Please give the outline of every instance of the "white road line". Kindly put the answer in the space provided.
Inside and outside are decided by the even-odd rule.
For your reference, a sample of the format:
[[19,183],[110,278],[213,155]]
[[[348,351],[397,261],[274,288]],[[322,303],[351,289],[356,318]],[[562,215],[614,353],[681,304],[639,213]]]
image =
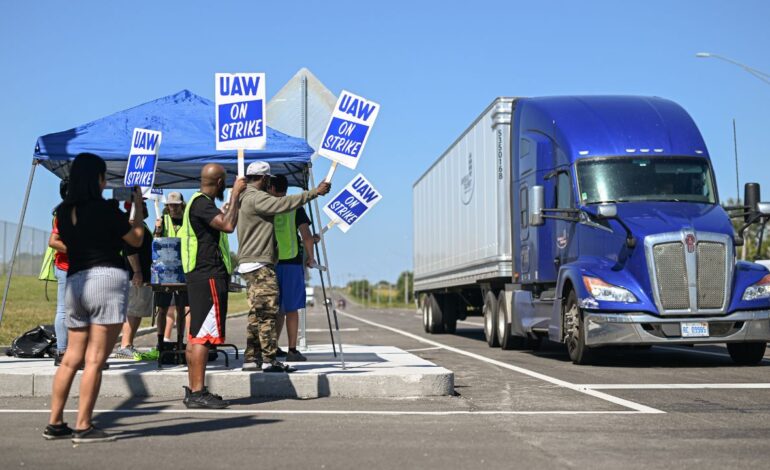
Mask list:
[[478,323],[465,320],[458,320],[458,323],[463,323],[472,325],[484,328],[484,324],[482,323]]
[[444,349],[441,347],[427,347],[429,348],[410,349],[404,350],[407,352],[419,352],[426,351]]
[[[463,410],[449,411],[397,411],[375,410],[270,410],[252,409],[240,410],[232,409],[218,410],[196,409],[100,409],[93,412],[99,414],[103,413],[148,415],[153,414],[181,414],[185,415],[204,414],[257,415],[362,415],[385,416],[403,416],[407,415],[424,416],[448,416],[465,415],[469,416],[508,415],[619,415],[639,414],[639,411],[576,411],[572,410],[556,411],[467,411]],[[47,414],[51,411],[47,409],[10,409],[6,410],[0,410],[0,414]],[[67,409],[65,413],[77,413],[76,409]]]
[[[312,333],[328,333],[330,329],[314,328],[308,328],[305,332]],[[342,332],[358,332],[360,328],[340,328],[339,331]]]
[[[655,346],[654,345],[655,349],[677,352],[693,353],[707,355],[711,356],[720,357],[730,358],[730,355],[727,353],[721,353],[717,352],[707,351],[700,350],[696,348],[681,348],[662,346]],[[764,359],[760,362],[769,363],[768,359]]]
[[507,369],[569,389],[631,409],[641,413],[657,414],[666,412],[654,408],[617,397],[595,390],[589,389],[583,386],[568,382],[533,371],[480,355],[424,338],[417,335],[388,326],[367,320],[337,309],[338,313],[349,318],[399,334],[429,345],[435,346],[491,364]]
[[696,390],[709,389],[770,389],[770,383],[707,383],[699,384],[695,383],[693,384],[584,384],[580,386],[595,390],[624,390],[647,389],[692,389]]

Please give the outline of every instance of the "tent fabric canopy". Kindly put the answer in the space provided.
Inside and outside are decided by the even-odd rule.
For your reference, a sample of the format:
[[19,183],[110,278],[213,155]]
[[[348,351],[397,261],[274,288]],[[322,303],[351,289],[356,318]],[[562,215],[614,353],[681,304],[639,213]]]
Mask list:
[[[68,175],[71,162],[79,153],[88,152],[98,155],[107,162],[108,188],[122,187],[134,127],[159,131],[163,132],[154,186],[158,188],[194,188],[198,186],[200,171],[203,165],[210,163],[221,163],[228,171],[228,185],[232,184],[237,171],[237,151],[216,151],[215,146],[215,104],[211,101],[186,90],[125,110],[66,131],[46,135],[38,138],[33,158],[62,179]],[[308,167],[314,150],[303,139],[292,137],[267,127],[267,145],[263,151],[246,151],[246,164],[252,161],[261,160],[269,162],[273,174],[285,174],[293,186],[306,187]]]

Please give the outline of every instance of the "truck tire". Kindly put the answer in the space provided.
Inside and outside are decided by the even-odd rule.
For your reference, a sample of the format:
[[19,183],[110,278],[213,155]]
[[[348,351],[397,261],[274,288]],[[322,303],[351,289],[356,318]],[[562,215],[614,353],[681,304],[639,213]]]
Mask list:
[[487,343],[491,347],[495,347],[499,346],[497,329],[498,319],[498,302],[496,297],[493,292],[490,291],[486,293],[483,309],[484,327],[484,332]]
[[439,300],[440,294],[430,294],[427,300],[428,308],[428,332],[432,334],[440,334],[444,332],[443,317],[440,299]]
[[498,310],[497,317],[498,318],[497,327],[498,340],[500,347],[504,350],[519,350],[528,348],[528,342],[526,337],[516,336],[512,334],[512,325],[507,321],[508,315],[508,307],[505,297],[505,292],[501,291],[497,299]]
[[592,360],[593,352],[586,344],[585,337],[585,330],[582,312],[578,305],[576,292],[573,290],[569,292],[563,311],[564,331],[565,336],[564,339],[570,358],[575,365],[583,365],[590,364]]
[[426,295],[422,297],[422,303],[421,307],[423,324],[424,331],[427,333],[430,333],[429,328],[429,311],[428,313],[429,296]]
[[459,308],[458,304],[459,300],[456,295],[448,294],[442,296],[442,307],[441,307],[443,323],[443,329],[445,333],[454,334],[456,330]]
[[760,363],[764,356],[767,344],[764,342],[748,342],[744,343],[728,343],[727,346],[728,351],[732,359],[736,364],[743,365],[756,365]]

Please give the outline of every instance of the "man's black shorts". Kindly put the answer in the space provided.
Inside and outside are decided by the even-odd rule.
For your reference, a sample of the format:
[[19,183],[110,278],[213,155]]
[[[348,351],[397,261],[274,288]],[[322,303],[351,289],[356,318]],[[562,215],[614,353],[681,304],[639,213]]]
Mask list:
[[[178,295],[181,301],[184,306],[189,306],[188,296],[186,292],[179,293],[161,292],[155,292],[155,306],[159,308],[168,308],[172,303],[172,298]],[[173,303],[176,305],[176,302]]]
[[187,286],[190,309],[190,327],[188,341],[193,344],[223,344],[225,340],[225,323],[227,310],[228,292],[228,280],[224,278],[212,278],[207,280],[188,282]]

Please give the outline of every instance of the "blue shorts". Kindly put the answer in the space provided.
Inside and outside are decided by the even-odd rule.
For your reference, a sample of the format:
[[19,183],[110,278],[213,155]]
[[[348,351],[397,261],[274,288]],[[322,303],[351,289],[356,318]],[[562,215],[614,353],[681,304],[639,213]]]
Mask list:
[[279,263],[276,266],[276,272],[279,288],[279,314],[285,315],[288,312],[293,312],[306,306],[305,299],[305,273],[303,264]]

